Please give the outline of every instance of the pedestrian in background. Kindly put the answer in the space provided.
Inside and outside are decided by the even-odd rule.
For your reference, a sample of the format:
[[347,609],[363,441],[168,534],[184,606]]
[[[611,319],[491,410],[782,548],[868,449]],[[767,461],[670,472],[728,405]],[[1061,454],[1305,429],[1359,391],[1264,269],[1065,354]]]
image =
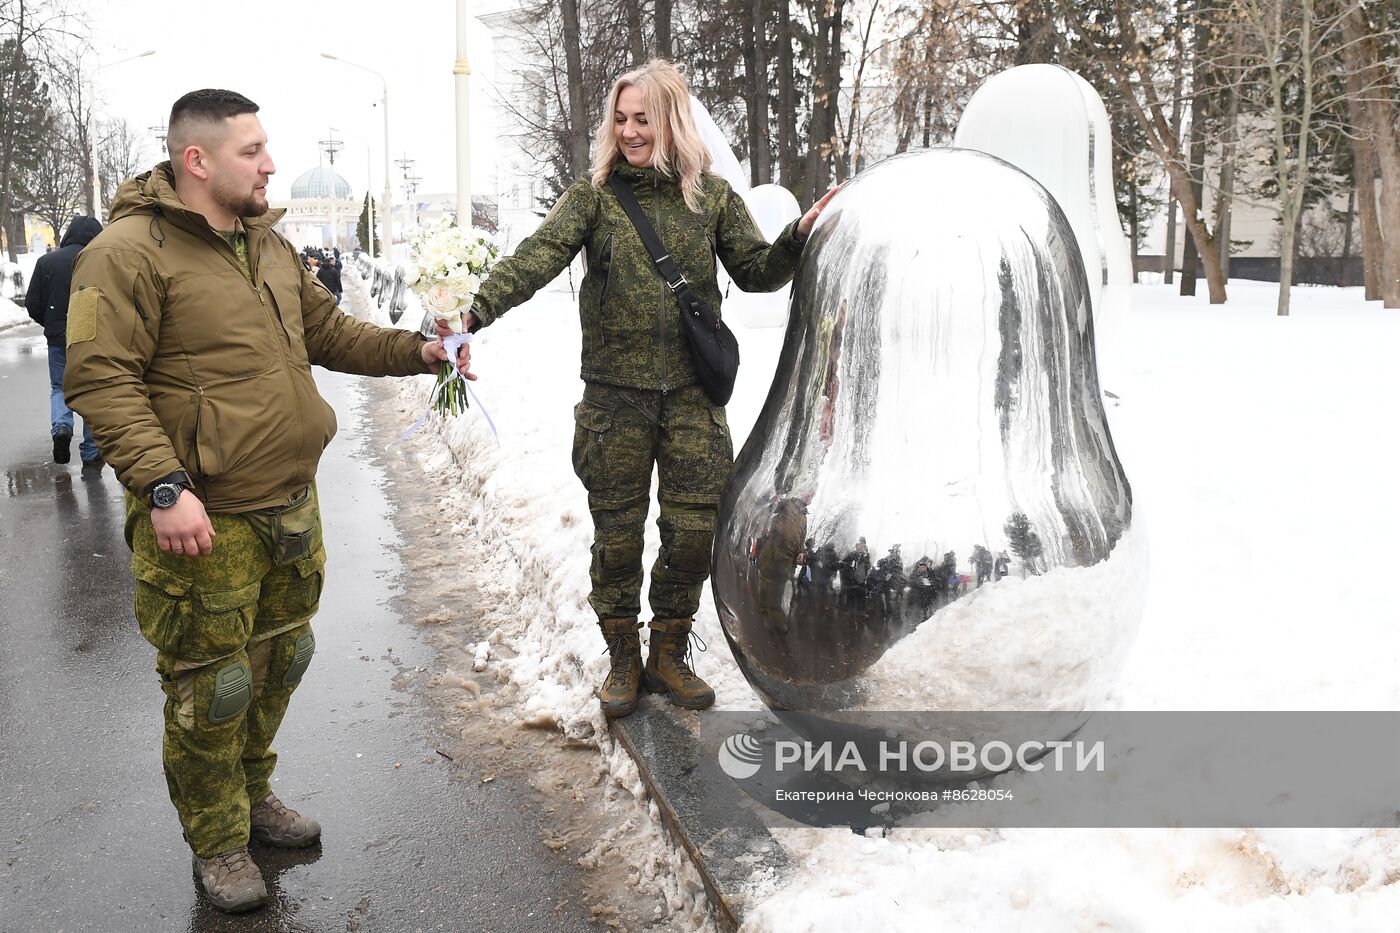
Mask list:
[[[50,422],[54,463],[67,464],[71,458],[71,442],[74,432],[74,414],[66,405],[63,389],[63,378],[66,366],[69,295],[73,267],[80,251],[102,231],[102,224],[93,217],[75,216],[70,222],[58,249],[38,258],[25,300],[28,316],[43,327],[48,347],[48,363],[50,382]],[[80,456],[85,466],[99,469],[104,464],[88,423],[84,417]]]

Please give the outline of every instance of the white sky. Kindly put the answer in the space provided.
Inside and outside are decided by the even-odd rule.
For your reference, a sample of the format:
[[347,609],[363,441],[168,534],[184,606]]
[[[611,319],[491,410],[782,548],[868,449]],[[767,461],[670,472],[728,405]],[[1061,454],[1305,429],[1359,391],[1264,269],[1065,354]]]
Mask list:
[[[374,74],[320,57],[322,50],[377,70],[388,80],[391,157],[416,159],[413,171],[422,178],[419,193],[456,192],[455,104],[452,69],[455,58],[455,3],[450,0],[403,1],[393,14],[382,0],[342,0],[324,4],[246,0],[203,5],[135,0],[85,0],[84,16],[100,61],[105,64],[154,48],[157,54],[105,68],[98,76],[99,113],[126,117],[139,132],[165,123],[172,102],[185,92],[202,87],[222,87],[238,91],[258,103],[277,172],[269,186],[272,200],[287,198],[294,178],[318,164],[318,144],[333,126],[345,146],[334,166],[360,198],[365,190],[368,146],[373,191],[383,189],[383,117],[378,105],[382,85]],[[475,19],[489,4],[470,0],[469,61],[471,69],[472,188],[477,195],[494,191],[496,120],[491,82],[493,63],[489,31]],[[151,164],[165,157],[157,139],[147,136]],[[402,199],[401,170],[392,165],[395,201]],[[492,0],[490,10],[506,5]]]

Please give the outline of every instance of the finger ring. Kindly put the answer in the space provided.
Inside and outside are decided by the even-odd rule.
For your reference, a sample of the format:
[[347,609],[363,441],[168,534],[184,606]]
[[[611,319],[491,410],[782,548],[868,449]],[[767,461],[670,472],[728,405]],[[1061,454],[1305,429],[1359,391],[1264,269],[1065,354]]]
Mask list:
[[181,546],[172,546],[172,551],[183,551],[183,547]]

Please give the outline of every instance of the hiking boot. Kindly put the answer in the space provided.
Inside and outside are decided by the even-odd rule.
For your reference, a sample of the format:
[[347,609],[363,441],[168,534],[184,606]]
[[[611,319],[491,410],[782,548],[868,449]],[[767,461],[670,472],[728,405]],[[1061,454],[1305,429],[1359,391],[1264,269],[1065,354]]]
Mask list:
[[638,688],[642,673],[642,662],[639,631],[641,623],[635,618],[601,619],[600,624],[610,656],[611,664],[608,676],[599,692],[600,705],[606,718],[626,717],[635,710],[638,702]]
[[[690,709],[706,709],[716,701],[713,689],[694,672],[689,663],[692,637],[699,641],[699,637],[692,634],[692,619],[653,620],[649,625],[652,631],[648,656],[643,677],[643,684],[649,692],[666,694],[673,704]],[[700,640],[700,650],[706,650],[705,644]]]
[[71,443],[73,435],[71,430],[60,430],[52,434],[53,454],[54,463],[67,464],[71,459]]
[[221,911],[232,913],[240,913],[260,908],[267,900],[267,890],[260,871],[251,858],[247,846],[206,859],[193,856],[194,872],[211,904]]
[[262,801],[253,805],[250,811],[250,835],[253,840],[267,846],[292,849],[304,848],[315,844],[320,838],[321,828],[317,821],[285,806],[272,792]]

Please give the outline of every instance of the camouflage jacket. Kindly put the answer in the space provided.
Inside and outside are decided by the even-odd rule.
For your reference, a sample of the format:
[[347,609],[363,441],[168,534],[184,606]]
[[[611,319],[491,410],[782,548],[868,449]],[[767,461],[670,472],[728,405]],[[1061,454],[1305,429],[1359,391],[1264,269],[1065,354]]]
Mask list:
[[[471,307],[481,326],[488,326],[508,310],[522,303],[560,274],[582,247],[586,253],[586,270],[580,291],[583,380],[662,392],[698,383],[681,328],[677,303],[626,213],[609,188],[598,189],[585,178],[570,186],[531,236],[494,267]],[[740,196],[719,176],[703,175],[700,213],[687,208],[677,181],[652,169],[623,166],[615,170],[627,180],[690,287],[720,312],[721,296],[716,279],[716,258],[722,263],[737,286],[746,291],[774,291],[792,280],[802,249],[793,221],[771,245],[763,239]]]

